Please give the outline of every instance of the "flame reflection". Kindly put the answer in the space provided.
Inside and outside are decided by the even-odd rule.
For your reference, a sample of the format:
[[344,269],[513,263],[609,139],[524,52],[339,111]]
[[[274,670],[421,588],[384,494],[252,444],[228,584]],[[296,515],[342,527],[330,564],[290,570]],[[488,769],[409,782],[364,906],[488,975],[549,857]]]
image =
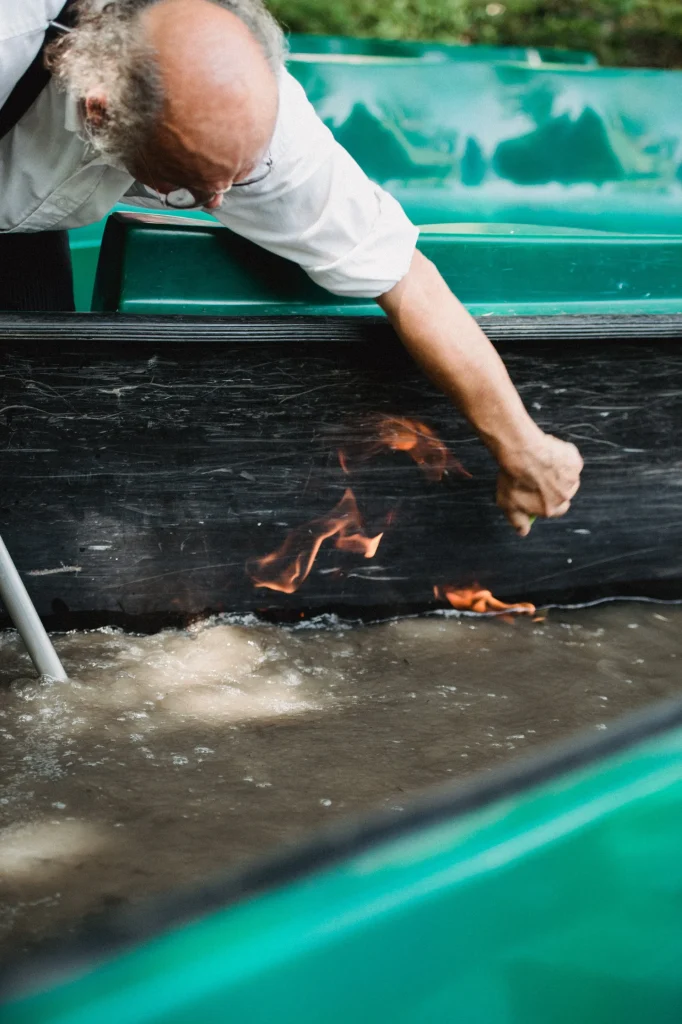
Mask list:
[[293,530],[277,550],[261,558],[255,558],[247,562],[247,570],[255,586],[290,594],[295,592],[307,578],[323,542],[331,537],[335,537],[334,545],[337,549],[371,558],[376,554],[383,532],[371,538],[365,533],[360,513],[352,490],[348,488],[341,499],[328,515],[316,518],[304,525]]

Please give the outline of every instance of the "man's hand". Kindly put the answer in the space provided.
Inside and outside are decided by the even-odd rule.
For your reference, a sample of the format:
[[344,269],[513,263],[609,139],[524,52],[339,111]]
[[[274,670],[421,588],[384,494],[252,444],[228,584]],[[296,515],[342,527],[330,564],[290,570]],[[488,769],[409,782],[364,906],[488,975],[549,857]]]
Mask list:
[[552,517],[564,515],[578,489],[582,460],[575,446],[544,433],[529,416],[497,352],[473,319],[452,293],[434,265],[417,250],[406,278],[378,300],[407,349],[430,377],[455,403],[479,434],[500,465],[497,501],[520,536],[528,535],[533,517],[538,515]]
[[502,468],[498,476],[497,503],[520,536],[528,536],[534,516],[559,517],[566,513],[579,486],[583,461],[576,446],[546,434],[542,434],[535,448],[502,458]]

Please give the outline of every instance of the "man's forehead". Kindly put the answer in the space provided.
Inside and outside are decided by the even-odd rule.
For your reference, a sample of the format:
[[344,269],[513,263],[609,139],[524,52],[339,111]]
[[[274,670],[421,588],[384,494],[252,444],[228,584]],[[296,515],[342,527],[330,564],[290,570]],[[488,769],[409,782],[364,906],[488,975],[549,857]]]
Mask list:
[[167,151],[164,147],[152,146],[141,154],[143,161],[149,168],[153,172],[165,181],[183,185],[195,184],[200,186],[205,169],[201,164],[199,160],[190,156],[181,156]]
[[150,148],[140,155],[143,165],[158,181],[183,187],[193,187],[210,190],[215,187],[216,181],[228,177],[241,176],[258,164],[260,154],[242,161],[236,161],[230,166],[213,167],[204,160],[201,155],[184,152],[174,152],[163,146]]

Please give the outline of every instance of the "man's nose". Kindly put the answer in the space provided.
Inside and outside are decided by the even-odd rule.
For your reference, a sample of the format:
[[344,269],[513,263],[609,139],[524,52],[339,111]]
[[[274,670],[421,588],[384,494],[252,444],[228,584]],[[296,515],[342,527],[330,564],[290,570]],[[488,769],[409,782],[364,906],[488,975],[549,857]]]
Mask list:
[[224,196],[229,189],[228,188],[213,194],[205,205],[205,209],[214,210],[221,206]]

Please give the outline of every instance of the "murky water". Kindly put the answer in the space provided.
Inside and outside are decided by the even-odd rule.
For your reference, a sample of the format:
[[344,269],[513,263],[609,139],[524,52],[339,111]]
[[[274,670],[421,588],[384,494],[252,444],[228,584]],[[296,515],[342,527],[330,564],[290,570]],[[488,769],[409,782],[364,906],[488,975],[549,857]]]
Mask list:
[[604,730],[614,716],[682,689],[678,668],[682,607],[622,603],[576,612],[552,612],[546,622],[434,617],[352,628],[337,624],[291,629],[265,625],[207,624],[193,630],[138,638],[109,630],[58,637],[57,646],[72,679],[63,684],[36,683],[16,635],[0,633],[0,752],[3,782],[0,803],[0,949],[20,951],[41,937],[68,933],[80,919],[107,907],[193,882],[237,866],[337,816],[373,807],[402,807],[409,795],[429,785],[484,769],[579,730]]

